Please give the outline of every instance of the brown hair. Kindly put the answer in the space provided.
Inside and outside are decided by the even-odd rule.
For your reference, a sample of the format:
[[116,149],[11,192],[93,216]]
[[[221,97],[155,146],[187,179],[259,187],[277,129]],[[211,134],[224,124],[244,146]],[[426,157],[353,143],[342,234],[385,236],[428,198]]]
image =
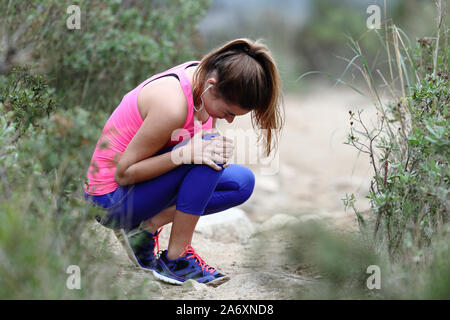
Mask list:
[[[278,147],[279,135],[284,123],[283,97],[280,80],[276,65],[267,46],[261,42],[262,40],[253,41],[245,38],[231,41],[205,55],[195,71],[193,81],[194,85],[193,95],[194,105],[200,105],[200,95],[204,89],[203,87],[208,77],[214,74],[217,78],[217,84],[213,92],[218,97],[222,99],[228,104],[235,104],[243,109],[252,111],[251,118],[253,128],[264,129],[265,147],[266,156],[269,156],[272,150]],[[258,135],[258,143],[262,138],[261,134]],[[274,137],[271,129],[276,129]]]

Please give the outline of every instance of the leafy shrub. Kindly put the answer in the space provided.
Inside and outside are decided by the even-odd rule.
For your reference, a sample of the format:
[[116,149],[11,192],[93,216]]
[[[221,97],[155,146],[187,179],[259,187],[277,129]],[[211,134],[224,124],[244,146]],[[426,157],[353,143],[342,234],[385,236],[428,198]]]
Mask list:
[[[112,110],[127,91],[152,74],[174,63],[191,58],[195,48],[191,39],[195,36],[195,24],[206,9],[207,1],[88,1],[65,1],[44,0],[23,2],[0,1],[0,20],[4,23],[8,47],[0,54],[0,82],[0,297],[4,299],[73,299],[158,298],[146,285],[145,281],[124,290],[123,284],[118,284],[115,278],[123,273],[108,248],[110,242],[108,234],[95,229],[94,217],[99,209],[86,205],[82,189],[89,161],[102,128]],[[68,30],[65,25],[69,3],[82,7],[81,30]],[[81,268],[82,290],[69,290],[66,286],[67,275],[66,270],[69,265],[77,265]]]
[[[433,239],[433,245],[430,249],[429,256],[433,258],[426,264],[416,262],[408,264],[398,263],[392,263],[386,251],[377,250],[359,234],[355,234],[340,232],[326,228],[316,222],[308,222],[290,226],[287,235],[293,237],[292,241],[293,245],[285,248],[281,255],[289,257],[288,263],[294,263],[302,269],[307,265],[315,270],[314,281],[304,288],[299,287],[295,290],[297,299],[448,299],[450,295],[450,262],[449,258],[450,250],[448,239],[450,230],[448,223],[443,231]],[[368,266],[378,266],[379,287],[367,287],[374,284],[373,277],[374,273]],[[264,242],[270,241],[270,237]]]
[[[355,212],[361,233],[354,239],[337,236],[322,230],[308,231],[308,227],[291,231],[300,237],[299,244],[294,246],[290,256],[300,262],[306,258],[316,266],[325,277],[317,292],[301,297],[342,298],[426,299],[448,299],[450,295],[449,207],[450,155],[449,140],[450,136],[448,107],[449,107],[448,30],[443,29],[443,37],[425,38],[419,39],[414,47],[404,32],[393,24],[384,31],[384,38],[379,31],[373,30],[387,56],[387,66],[370,68],[358,42],[351,40],[351,48],[355,55],[349,62],[343,74],[335,81],[345,84],[344,77],[348,70],[353,67],[357,69],[367,84],[367,90],[349,85],[356,91],[372,99],[378,115],[378,123],[370,127],[362,116],[363,110],[349,111],[350,132],[345,143],[368,155],[373,171],[368,198],[371,206],[368,212],[360,212],[356,206],[354,194],[347,194],[343,200],[346,207],[351,207]],[[361,280],[365,273],[365,269],[374,262],[381,267],[382,289],[377,291],[369,291]],[[381,81],[390,96],[382,95],[375,81]],[[303,248],[300,243],[320,243],[322,248]],[[389,70],[390,77],[382,74],[379,69]],[[438,5],[438,22],[443,18]],[[360,261],[357,257],[366,256]],[[346,270],[343,265],[351,266]]]
[[[351,132],[346,143],[370,155],[375,176],[371,184],[369,197],[375,217],[373,227],[374,236],[386,244],[391,255],[399,254],[409,248],[420,248],[430,245],[433,237],[448,220],[448,194],[450,173],[449,169],[449,124],[448,117],[449,93],[448,70],[444,70],[435,75],[427,74],[410,89],[410,96],[401,99],[397,102],[379,105],[380,123],[378,128],[369,130],[361,118],[362,111],[354,112],[350,111]],[[366,227],[366,222],[361,214],[356,211],[362,227]],[[352,198],[346,198],[346,205],[350,205]]]
[[[29,57],[27,64],[31,64],[42,72],[47,74],[61,102],[61,107],[70,108],[75,104],[92,111],[106,110],[110,111],[115,108],[123,95],[149,76],[170,66],[193,58],[197,48],[196,25],[206,11],[210,0],[192,1],[173,0],[165,1],[139,1],[123,0],[105,1],[101,0],[87,1],[78,1],[66,0],[62,1],[44,0],[45,1],[19,2],[4,1],[0,3],[0,19],[7,22],[7,31],[9,35],[15,35],[17,39],[10,49],[13,52],[21,52]],[[66,9],[71,5],[79,5],[81,13],[80,29],[69,30],[66,25],[66,20],[69,16]],[[11,53],[11,64],[15,61]]]
[[27,129],[31,125],[35,126],[39,125],[39,120],[45,115],[49,116],[51,112],[55,109],[54,89],[49,87],[46,81],[45,76],[37,74],[33,75],[28,68],[18,67],[13,69],[9,76],[0,78],[3,83],[0,87],[0,102],[4,113],[10,112],[10,116],[15,128],[18,132],[17,140]]

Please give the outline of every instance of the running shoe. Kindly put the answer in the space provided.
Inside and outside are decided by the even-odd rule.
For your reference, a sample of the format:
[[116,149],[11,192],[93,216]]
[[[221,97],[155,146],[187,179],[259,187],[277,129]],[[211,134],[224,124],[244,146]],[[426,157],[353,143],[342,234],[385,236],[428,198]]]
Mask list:
[[[155,270],[157,259],[156,254],[159,250],[159,243],[158,238],[162,228],[154,234],[140,228],[138,228],[127,232],[123,229],[114,232],[125,249],[130,259],[134,262],[137,267],[147,270]],[[157,249],[155,254],[155,248]]]
[[153,272],[153,273],[156,278],[169,283],[181,285],[187,280],[192,279],[200,283],[211,285],[218,285],[228,280],[228,277],[220,273],[215,269],[206,264],[204,260],[200,257],[190,245],[187,245],[182,254],[176,260],[170,260],[167,256],[167,250],[163,251],[157,261],[157,265]]

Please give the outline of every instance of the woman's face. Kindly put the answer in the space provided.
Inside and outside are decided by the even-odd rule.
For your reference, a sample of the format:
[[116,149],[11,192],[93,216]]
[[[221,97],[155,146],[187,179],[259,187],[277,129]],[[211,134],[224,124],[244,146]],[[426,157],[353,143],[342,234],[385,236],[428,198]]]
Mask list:
[[[241,108],[238,105],[228,104],[222,99],[216,97],[212,91],[216,87],[212,86],[202,95],[205,110],[211,117],[221,119],[225,119],[228,123],[232,123],[235,117],[236,116],[246,115],[249,111]],[[216,84],[214,83],[208,82],[205,88],[206,88],[211,84]]]

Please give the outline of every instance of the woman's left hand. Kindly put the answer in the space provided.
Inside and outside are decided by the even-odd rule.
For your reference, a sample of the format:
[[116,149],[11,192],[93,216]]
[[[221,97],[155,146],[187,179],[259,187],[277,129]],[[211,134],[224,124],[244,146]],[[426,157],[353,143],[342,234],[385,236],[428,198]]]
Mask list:
[[213,140],[218,141],[222,141],[221,147],[216,147],[215,152],[218,155],[226,159],[226,161],[223,166],[224,169],[230,165],[229,161],[230,161],[233,155],[234,149],[234,144],[233,140],[222,135],[219,136],[216,136],[210,139]]

